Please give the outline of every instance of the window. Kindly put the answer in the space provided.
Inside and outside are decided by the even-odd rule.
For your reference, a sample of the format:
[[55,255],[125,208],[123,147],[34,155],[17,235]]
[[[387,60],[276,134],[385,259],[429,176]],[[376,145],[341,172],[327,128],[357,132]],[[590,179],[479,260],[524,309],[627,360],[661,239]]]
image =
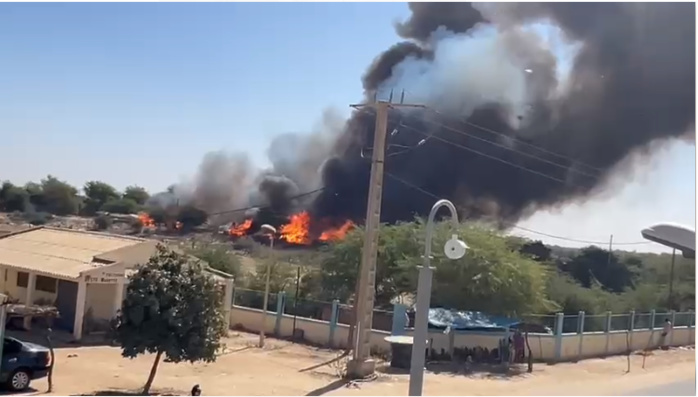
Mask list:
[[37,275],[36,282],[35,286],[36,290],[51,293],[55,293],[56,291],[57,279],[45,276]]
[[19,343],[13,340],[6,338],[4,340],[3,351],[3,355],[6,354],[19,354],[22,349],[22,345]]
[[17,287],[27,288],[28,284],[28,282],[29,274],[25,272],[17,272]]

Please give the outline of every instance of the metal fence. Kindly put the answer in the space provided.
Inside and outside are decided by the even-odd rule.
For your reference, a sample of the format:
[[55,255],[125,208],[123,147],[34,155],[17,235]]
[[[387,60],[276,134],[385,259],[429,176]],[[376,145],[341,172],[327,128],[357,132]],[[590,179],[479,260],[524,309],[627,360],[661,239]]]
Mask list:
[[[558,323],[563,334],[567,333],[621,331],[662,328],[667,318],[676,327],[695,326],[695,312],[659,312],[651,311],[646,313],[609,313],[598,315],[588,315],[583,312],[573,315],[560,313],[551,315],[529,315],[521,316],[524,322],[541,325],[551,332],[557,331]],[[331,321],[333,303],[321,301],[301,299],[296,300],[294,296],[281,293],[270,293],[267,308],[268,312],[275,312],[280,309],[283,314],[325,321]],[[264,291],[235,288],[233,295],[233,305],[262,309],[264,296]],[[392,311],[374,310],[374,329],[390,330],[392,321]],[[349,311],[344,305],[338,305],[336,316],[339,323],[348,323]]]

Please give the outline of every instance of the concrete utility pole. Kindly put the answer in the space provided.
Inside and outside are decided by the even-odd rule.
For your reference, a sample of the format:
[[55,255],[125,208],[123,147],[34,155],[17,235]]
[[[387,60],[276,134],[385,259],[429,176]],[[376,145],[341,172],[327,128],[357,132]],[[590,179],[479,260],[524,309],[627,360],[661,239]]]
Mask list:
[[375,362],[370,359],[370,338],[374,305],[376,264],[382,195],[386,139],[389,109],[399,107],[424,107],[420,105],[414,105],[404,104],[404,91],[399,104],[392,104],[392,91],[389,101],[374,101],[370,104],[350,105],[357,109],[367,107],[374,108],[376,115],[370,183],[367,202],[366,231],[357,286],[358,295],[354,300],[354,317],[355,341],[352,360],[348,364],[347,373],[350,378],[363,378],[375,372]]

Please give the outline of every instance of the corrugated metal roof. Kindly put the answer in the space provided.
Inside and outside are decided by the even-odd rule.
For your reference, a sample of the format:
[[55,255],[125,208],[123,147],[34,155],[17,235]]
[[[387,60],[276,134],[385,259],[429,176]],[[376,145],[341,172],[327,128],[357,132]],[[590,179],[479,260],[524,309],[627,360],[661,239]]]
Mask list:
[[145,240],[125,236],[43,227],[13,234],[0,238],[0,263],[30,271],[66,278],[77,278],[81,272],[105,264],[94,263],[94,257],[127,247],[142,244]]

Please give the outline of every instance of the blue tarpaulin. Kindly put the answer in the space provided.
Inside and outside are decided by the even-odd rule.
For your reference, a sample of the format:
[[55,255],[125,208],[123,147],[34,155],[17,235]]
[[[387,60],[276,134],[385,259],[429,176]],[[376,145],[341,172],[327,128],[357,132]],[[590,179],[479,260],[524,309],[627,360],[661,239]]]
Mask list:
[[520,320],[505,317],[489,315],[475,311],[459,311],[440,308],[431,308],[429,311],[429,328],[445,329],[450,327],[453,330],[472,330],[495,331],[503,331],[508,327],[513,328],[520,323]]

